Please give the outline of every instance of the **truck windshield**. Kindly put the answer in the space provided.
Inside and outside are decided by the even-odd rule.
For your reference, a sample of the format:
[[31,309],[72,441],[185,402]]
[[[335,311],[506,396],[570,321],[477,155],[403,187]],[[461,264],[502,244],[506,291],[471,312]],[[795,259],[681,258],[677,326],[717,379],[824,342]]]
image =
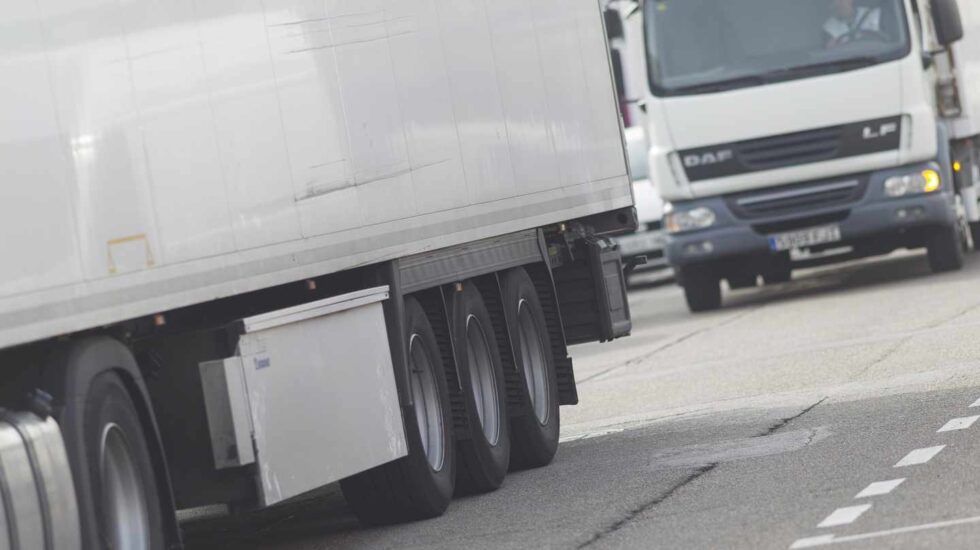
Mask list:
[[653,93],[660,96],[708,93],[851,70],[902,58],[911,50],[903,0],[646,0],[644,10],[650,82]]

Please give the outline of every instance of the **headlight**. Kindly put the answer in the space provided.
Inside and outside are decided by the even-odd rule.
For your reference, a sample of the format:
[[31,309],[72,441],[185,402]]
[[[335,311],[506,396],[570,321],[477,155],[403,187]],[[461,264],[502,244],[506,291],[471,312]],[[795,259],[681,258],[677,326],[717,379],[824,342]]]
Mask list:
[[885,195],[893,198],[934,192],[940,189],[941,185],[941,176],[934,170],[928,169],[918,173],[892,177],[886,180],[884,184]]
[[716,215],[711,209],[704,207],[699,207],[690,210],[672,211],[665,216],[665,226],[670,233],[678,233],[711,227],[716,221]]

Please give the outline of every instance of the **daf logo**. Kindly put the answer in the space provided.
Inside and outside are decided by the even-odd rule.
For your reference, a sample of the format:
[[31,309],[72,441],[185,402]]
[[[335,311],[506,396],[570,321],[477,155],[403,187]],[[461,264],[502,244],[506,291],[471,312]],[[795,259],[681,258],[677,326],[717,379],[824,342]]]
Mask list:
[[683,163],[686,168],[694,168],[713,165],[723,163],[734,159],[734,151],[729,149],[715,151],[688,155],[684,156]]
[[894,122],[891,122],[880,125],[877,129],[873,127],[867,126],[863,128],[862,136],[864,140],[869,140],[883,138],[898,131],[898,124]]

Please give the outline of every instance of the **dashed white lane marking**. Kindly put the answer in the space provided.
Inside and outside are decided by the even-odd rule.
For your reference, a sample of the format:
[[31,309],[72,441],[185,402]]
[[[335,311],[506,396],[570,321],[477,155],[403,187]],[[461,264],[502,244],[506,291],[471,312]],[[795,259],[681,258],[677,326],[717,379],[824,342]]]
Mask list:
[[975,402],[970,405],[970,408],[973,408],[980,407],[980,398],[978,398]]
[[855,521],[864,513],[871,508],[872,504],[864,504],[853,506],[839,508],[833,512],[818,525],[819,528],[837,526],[849,524]]
[[947,445],[940,445],[938,446],[930,447],[913,450],[897,463],[893,466],[896,468],[927,463],[944,449]]
[[956,418],[949,421],[937,431],[937,433],[951,431],[967,429],[971,427],[980,417],[980,415],[966,417]]
[[834,535],[829,534],[827,535],[799,539],[792,544],[789,549],[793,550],[803,548],[807,548],[831,544],[834,544]]
[[886,530],[837,537],[832,534],[801,539],[794,542],[789,548],[793,549],[806,548],[857,541],[927,530],[943,528],[975,523],[980,523],[980,516],[975,516],[964,518],[890,529]]
[[870,484],[863,490],[855,496],[856,499],[883,495],[888,494],[904,482],[906,478],[897,479],[886,481],[874,482]]

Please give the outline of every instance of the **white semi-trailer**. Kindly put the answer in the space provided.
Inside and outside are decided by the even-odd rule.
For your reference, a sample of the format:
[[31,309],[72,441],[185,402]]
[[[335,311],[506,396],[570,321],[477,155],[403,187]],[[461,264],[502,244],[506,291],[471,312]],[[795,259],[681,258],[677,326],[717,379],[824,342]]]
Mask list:
[[823,262],[886,253],[899,248],[926,248],[933,271],[957,270],[980,221],[976,188],[980,173],[980,5],[975,1],[917,0],[648,0],[643,4],[651,93],[645,106],[652,143],[650,157],[652,177],[674,210],[664,218],[671,237],[667,252],[693,312],[721,306],[720,280],[736,288],[789,280],[797,252]]
[[454,494],[498,488],[508,469],[546,465],[557,450],[560,405],[578,401],[567,345],[618,338],[631,330],[621,261],[608,236],[635,229],[636,221],[600,7],[595,0],[197,0],[44,0],[0,3],[0,437],[0,548],[175,548],[181,545],[176,511],[220,503],[236,511],[272,506],[339,480],[354,512],[371,524],[440,515]]

